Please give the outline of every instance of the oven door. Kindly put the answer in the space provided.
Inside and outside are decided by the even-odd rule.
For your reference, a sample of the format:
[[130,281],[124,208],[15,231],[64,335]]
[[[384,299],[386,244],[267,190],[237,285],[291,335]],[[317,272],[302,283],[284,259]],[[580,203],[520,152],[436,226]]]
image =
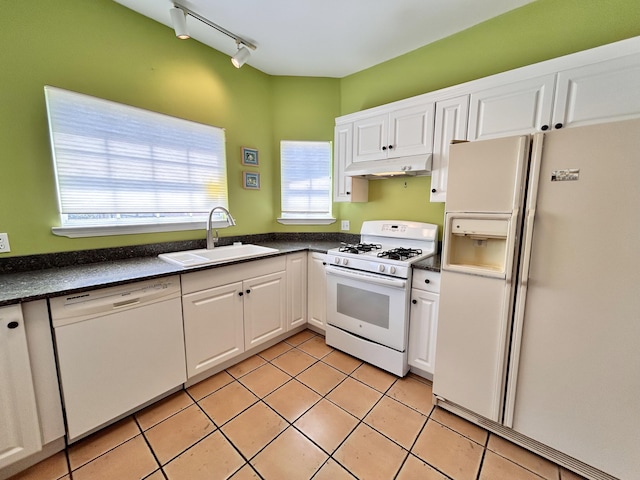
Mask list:
[[327,323],[366,339],[394,349],[401,352],[405,351],[408,325],[407,319],[408,291],[409,282],[404,279],[393,278],[381,275],[333,266],[327,266]]

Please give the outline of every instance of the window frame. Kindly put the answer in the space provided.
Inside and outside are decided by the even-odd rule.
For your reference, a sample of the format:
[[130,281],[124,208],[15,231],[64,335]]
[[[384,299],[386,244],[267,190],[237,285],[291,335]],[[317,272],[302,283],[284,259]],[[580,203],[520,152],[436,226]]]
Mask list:
[[[54,234],[72,238],[97,236],[198,230],[206,227],[209,211],[216,206],[229,207],[225,130],[221,128],[45,85],[45,95],[60,225],[51,228]],[[222,227],[228,225],[223,214],[215,214],[213,226]]]
[[[333,174],[332,167],[333,157],[333,146],[332,141],[318,140],[320,141],[294,140],[281,140],[280,145],[280,178],[281,182],[280,189],[280,215],[277,219],[277,223],[288,225],[328,225],[336,222],[336,218],[333,215]],[[284,157],[287,144],[308,145],[322,146],[327,149],[328,156],[327,161],[327,176],[325,180],[327,187],[326,200],[328,208],[327,212],[316,213],[309,211],[300,214],[283,212],[283,208],[286,202],[285,197],[285,169],[286,161]],[[308,180],[313,180],[309,177]]]

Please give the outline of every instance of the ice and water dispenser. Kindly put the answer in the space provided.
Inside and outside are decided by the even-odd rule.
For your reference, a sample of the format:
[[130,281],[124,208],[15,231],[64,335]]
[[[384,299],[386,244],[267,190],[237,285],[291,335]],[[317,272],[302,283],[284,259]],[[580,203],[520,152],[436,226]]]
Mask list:
[[446,213],[446,237],[443,250],[443,267],[448,270],[485,276],[505,278],[506,268],[510,261],[510,251],[509,247],[511,224],[511,215],[492,214],[488,215],[476,214],[460,214]]

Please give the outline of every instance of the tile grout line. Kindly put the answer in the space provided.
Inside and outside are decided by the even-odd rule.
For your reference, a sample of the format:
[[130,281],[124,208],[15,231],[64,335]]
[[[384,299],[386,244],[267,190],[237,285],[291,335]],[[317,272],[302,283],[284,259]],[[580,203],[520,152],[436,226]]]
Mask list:
[[[132,416],[133,420],[139,428],[141,435],[144,441],[151,453],[158,466],[158,468],[161,472],[165,479],[167,478],[163,470],[163,465],[162,465],[153,448],[146,436],[144,430],[140,424],[134,413]],[[150,475],[154,473],[152,472]]]

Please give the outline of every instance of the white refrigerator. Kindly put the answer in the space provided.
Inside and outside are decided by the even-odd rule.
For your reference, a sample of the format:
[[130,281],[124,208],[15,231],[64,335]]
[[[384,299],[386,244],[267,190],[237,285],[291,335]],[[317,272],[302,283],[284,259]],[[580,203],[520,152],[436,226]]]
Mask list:
[[640,479],[640,119],[528,135],[451,145],[442,262],[442,277],[433,390],[434,402],[591,479]]

